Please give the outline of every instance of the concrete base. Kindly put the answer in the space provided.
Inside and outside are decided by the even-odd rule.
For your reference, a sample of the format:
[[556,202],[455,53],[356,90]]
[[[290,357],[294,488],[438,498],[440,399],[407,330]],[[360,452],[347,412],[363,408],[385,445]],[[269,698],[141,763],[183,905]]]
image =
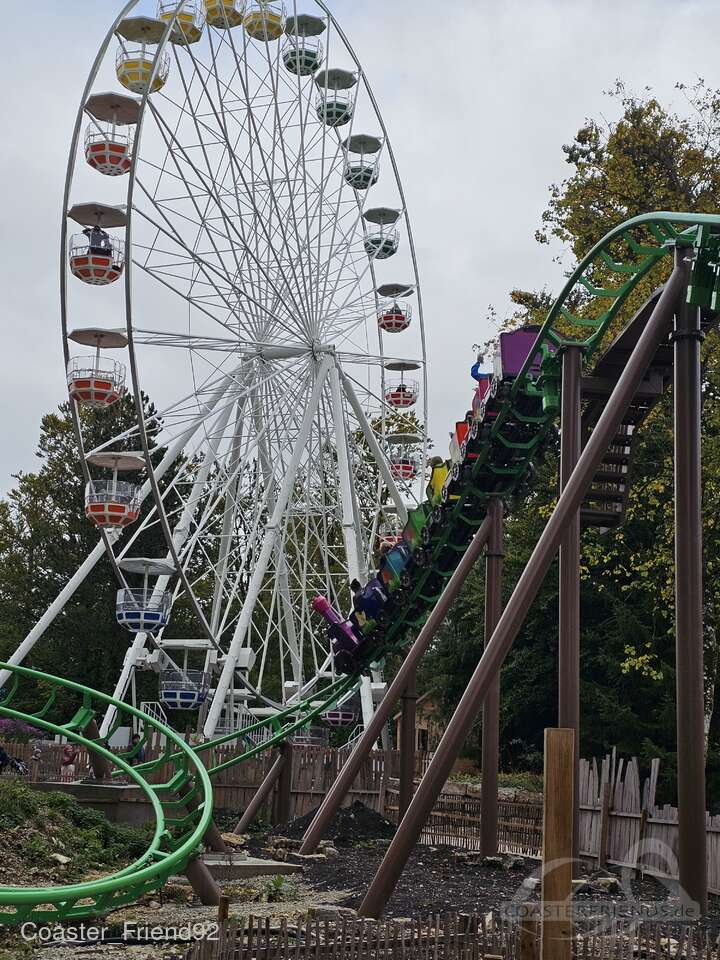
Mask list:
[[103,784],[92,782],[49,782],[28,783],[32,788],[42,792],[61,792],[73,796],[80,804],[89,806],[102,812],[110,822],[139,826],[154,821],[152,807],[138,787],[125,785]]
[[302,865],[258,859],[249,857],[245,858],[235,857],[225,854],[205,853],[202,858],[213,878],[217,881],[248,879],[265,876],[288,875],[302,873]]

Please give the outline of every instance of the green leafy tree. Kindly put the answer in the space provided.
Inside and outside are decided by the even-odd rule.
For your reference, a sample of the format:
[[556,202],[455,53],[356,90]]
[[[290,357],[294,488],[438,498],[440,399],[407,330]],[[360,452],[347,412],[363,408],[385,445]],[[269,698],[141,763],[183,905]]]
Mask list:
[[[69,406],[68,402],[42,418],[37,454],[39,470],[15,475],[16,485],[0,503],[0,656],[7,657],[14,651],[95,546],[100,534],[84,515],[84,482]],[[115,596],[118,585],[108,560],[102,559],[80,587],[25,661],[26,665],[111,693],[130,637],[115,621]],[[134,401],[127,396],[107,411],[80,409],[85,448],[92,449],[136,424]],[[155,526],[137,541],[137,555],[164,555],[166,550],[159,527]],[[146,417],[155,414],[153,405],[145,400]],[[151,497],[143,506],[143,516],[151,507]]]
[[[664,757],[666,797],[673,799],[675,732],[675,685],[672,398],[668,394],[645,423],[634,467],[632,492],[624,527],[604,536],[591,530],[584,533],[582,560],[582,754],[598,756],[615,744],[623,753]],[[649,94],[634,97],[619,83],[610,95],[620,109],[617,123],[587,121],[564,151],[570,171],[567,179],[551,188],[550,202],[537,238],[540,243],[561,242],[580,260],[617,223],[652,210],[716,212],[720,185],[720,94],[700,83],[690,90],[678,85],[691,106],[689,118],[676,116]],[[502,735],[505,764],[538,762],[544,727],[557,722],[557,566],[552,567],[503,669]],[[708,336],[703,351],[703,390],[706,670],[706,740],[710,797],[720,794],[720,720],[715,706],[720,657],[717,635],[720,484],[720,370],[718,334]],[[445,714],[453,709],[483,648],[483,585],[481,572],[468,585],[446,625],[425,668],[428,685],[435,689]],[[557,490],[557,450],[551,450],[524,502],[515,505],[507,525],[506,596],[519,577],[554,504]],[[516,289],[511,295],[515,308],[504,326],[543,321],[554,294]],[[663,277],[657,273],[640,286],[617,324],[622,326]]]

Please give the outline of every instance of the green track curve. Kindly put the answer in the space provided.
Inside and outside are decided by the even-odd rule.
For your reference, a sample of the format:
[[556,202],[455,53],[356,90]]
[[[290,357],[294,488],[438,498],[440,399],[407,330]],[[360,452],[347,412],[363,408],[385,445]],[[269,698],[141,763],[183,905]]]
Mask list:
[[[691,303],[710,310],[720,309],[720,216],[662,212],[634,218],[616,228],[591,250],[568,279],[539,333],[536,347],[544,353],[540,380],[529,379],[531,356],[501,402],[492,426],[477,434],[464,449],[464,461],[456,466],[442,497],[424,503],[413,513],[419,537],[412,582],[391,597],[388,624],[371,636],[367,660],[377,662],[403,645],[425,620],[483,518],[488,500],[494,496],[510,497],[521,488],[558,415],[560,395],[560,362],[556,351],[568,344],[582,343],[586,370],[618,315],[641,282],[670,257],[678,244],[697,249],[689,294]],[[212,776],[286,740],[356,688],[360,675],[343,677],[322,692],[320,701],[312,697],[250,727],[191,748],[170,728],[111,697],[78,684],[29,669],[0,663],[0,669],[11,671],[13,680],[0,703],[0,716],[16,718],[94,750],[115,764],[114,776],[127,776],[140,788],[152,806],[156,822],[152,839],[145,853],[127,868],[100,880],[51,888],[0,888],[0,921],[6,925],[76,919],[104,914],[158,888],[196,856],[212,816]],[[139,719],[148,738],[151,731],[165,738],[165,751],[157,759],[132,767],[132,749],[118,755],[86,735],[88,725],[112,705],[118,711],[109,737],[118,727]],[[270,733],[261,744],[252,744],[224,762],[215,762],[214,749],[244,739],[259,729]],[[62,690],[71,693],[82,705],[66,723],[47,720]],[[33,714],[16,708],[17,699],[32,699],[43,691],[43,706]]]

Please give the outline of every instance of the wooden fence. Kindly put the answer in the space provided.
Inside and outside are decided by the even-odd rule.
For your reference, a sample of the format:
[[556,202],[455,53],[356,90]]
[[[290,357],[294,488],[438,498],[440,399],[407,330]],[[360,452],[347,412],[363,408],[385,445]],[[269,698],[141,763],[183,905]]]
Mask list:
[[[471,851],[480,849],[481,798],[478,790],[470,791],[446,793],[441,795],[422,831],[421,842],[435,846],[441,845],[458,846]],[[539,858],[542,845],[542,826],[543,818],[542,801],[518,798],[512,800],[500,799],[498,806],[498,845],[502,852]],[[397,823],[399,795],[398,787],[391,787],[387,790],[386,816]]]
[[[290,815],[292,819],[303,816],[319,805],[349,755],[348,750],[316,746],[295,746],[293,753],[293,776]],[[268,750],[236,766],[221,771],[212,781],[216,809],[237,812],[245,809],[276,759]],[[399,775],[400,760],[398,751],[376,751],[371,753],[361,768],[347,802],[358,800],[377,812],[385,814],[387,785]],[[35,743],[5,743],[5,749],[10,755],[25,762],[29,769],[29,780],[36,782],[57,783],[64,779],[61,763],[63,745],[43,741],[38,758],[33,759]],[[230,744],[222,746],[202,755],[205,763],[212,766],[223,763],[237,755],[238,746]],[[80,747],[75,764],[74,779],[79,781],[92,774],[87,750]],[[171,771],[169,766],[162,765],[148,777],[155,782],[166,782]],[[416,778],[422,777],[428,763],[428,754],[418,753],[416,757]],[[145,751],[147,761],[161,754],[161,744],[151,742]],[[120,784],[131,782],[126,778],[113,778],[113,783]],[[5,775],[13,775],[9,769]]]
[[[582,854],[593,859],[600,865],[610,864],[633,868],[648,874],[675,879],[678,875],[678,810],[668,805],[658,806],[655,798],[660,764],[657,759],[652,762],[650,775],[642,784],[637,759],[623,761],[614,751],[600,762],[581,761],[579,782],[580,802],[580,849]],[[706,814],[708,886],[713,893],[720,894],[720,817]]]
[[[609,864],[630,867],[663,877],[677,878],[678,825],[676,808],[656,805],[655,797],[660,761],[653,761],[649,777],[642,784],[637,760],[623,761],[614,752],[600,761],[580,761],[580,848],[583,855],[601,865]],[[420,838],[425,844],[457,846],[469,850],[479,849],[481,803],[479,787],[449,783],[437,802]],[[315,746],[296,746],[293,752],[293,775],[290,818],[302,817],[318,806],[350,754],[346,750]],[[541,851],[542,798],[520,795],[513,799],[501,798],[499,808],[499,842],[501,851],[537,858]],[[371,752],[358,774],[347,802],[358,800],[392,820],[397,820],[399,760],[398,751]],[[223,771],[214,780],[215,804],[218,809],[236,812],[244,810],[273,763],[269,752]],[[39,758],[33,761],[33,744],[6,744],[7,752],[27,762],[31,780],[55,782],[61,780],[61,745],[43,744]],[[708,847],[707,864],[709,889],[720,895],[720,816],[707,816]],[[237,746],[228,745],[215,749],[213,756],[203,755],[206,763],[222,763],[234,756]],[[75,769],[76,780],[89,774],[89,760],[84,750],[80,750]],[[416,777],[419,781],[428,765],[428,754],[416,754]],[[152,777],[158,781],[167,779],[168,771],[161,767]],[[157,756],[159,744],[149,744],[147,756]]]
[[[536,924],[532,930],[474,915],[452,915],[408,922],[387,921],[379,923],[342,916],[336,922],[308,917],[298,922],[252,917],[223,924],[209,938],[191,946],[184,960],[484,960],[532,960],[540,955]],[[634,960],[639,957],[720,960],[717,934],[695,927],[651,923],[635,924],[628,921],[611,921],[602,927],[577,929],[572,951],[577,960]]]
[[428,921],[393,922],[389,921],[379,923],[342,916],[337,922],[308,918],[294,924],[284,920],[250,918],[221,925],[213,939],[200,942],[189,950],[184,960],[311,960],[344,960],[351,957],[357,960],[476,960],[515,956],[517,952],[512,942],[515,935],[508,927],[487,927],[485,918],[462,916],[432,918]]

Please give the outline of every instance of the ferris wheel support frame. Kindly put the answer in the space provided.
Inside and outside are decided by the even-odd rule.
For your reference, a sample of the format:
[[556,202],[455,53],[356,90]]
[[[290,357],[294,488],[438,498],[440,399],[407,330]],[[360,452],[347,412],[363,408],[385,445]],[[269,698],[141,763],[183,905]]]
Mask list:
[[342,515],[342,527],[348,565],[348,574],[351,581],[355,580],[362,581],[366,575],[364,560],[359,548],[358,529],[358,519],[356,513],[356,503],[353,496],[347,434],[343,414],[340,378],[337,363],[333,363],[329,375],[333,406],[333,416],[339,472]]
[[[212,438],[192,486],[192,491],[186,501],[173,533],[173,543],[178,556],[190,535],[192,519],[202,498],[202,493],[215,463],[218,448],[233,409],[229,404],[225,411],[221,412],[217,419],[215,429],[209,434]],[[129,685],[134,676],[138,661],[145,652],[147,640],[152,635],[140,630],[126,653],[122,671],[112,695],[114,700],[123,701]],[[116,706],[111,703],[107,709],[100,730],[100,736],[106,736],[114,720],[117,710]],[[171,576],[163,574],[157,577],[153,590],[153,598],[165,592],[171,580]],[[169,552],[165,558],[170,562],[173,555]],[[217,644],[213,637],[210,642],[218,649]]]
[[325,355],[318,366],[315,383],[291,457],[270,519],[266,525],[262,548],[254,569],[242,608],[208,714],[203,731],[208,740],[213,736],[225,702],[233,685],[236,665],[243,642],[250,626],[252,616],[269,562],[277,541],[278,528],[289,501],[301,459],[310,435],[313,422],[332,361],[331,356]]
[[[342,407],[342,393],[338,364],[334,363],[330,373],[330,378],[333,406],[333,413],[338,461],[342,511],[342,525],[350,580],[363,582],[367,581],[367,568],[359,548],[357,506],[356,499],[353,495],[353,488],[348,449],[348,441]],[[371,677],[364,675],[361,680],[360,693],[363,727],[368,728],[374,713],[374,706]]]

